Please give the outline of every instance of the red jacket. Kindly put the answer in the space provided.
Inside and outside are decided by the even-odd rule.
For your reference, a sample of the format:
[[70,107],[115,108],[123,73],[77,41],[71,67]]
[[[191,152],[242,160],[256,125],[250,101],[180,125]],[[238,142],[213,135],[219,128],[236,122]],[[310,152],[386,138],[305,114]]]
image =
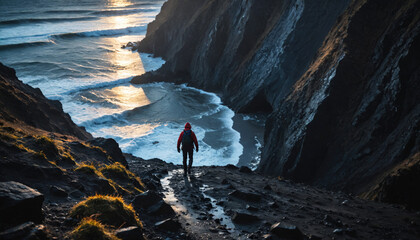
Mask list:
[[[191,130],[191,136],[194,143],[197,151],[198,151],[198,144],[197,139],[195,134],[191,129],[191,127],[190,123],[187,122],[185,125],[185,129],[183,130]],[[184,132],[185,131],[182,131],[178,139],[177,145],[177,149],[179,149],[181,144]]]

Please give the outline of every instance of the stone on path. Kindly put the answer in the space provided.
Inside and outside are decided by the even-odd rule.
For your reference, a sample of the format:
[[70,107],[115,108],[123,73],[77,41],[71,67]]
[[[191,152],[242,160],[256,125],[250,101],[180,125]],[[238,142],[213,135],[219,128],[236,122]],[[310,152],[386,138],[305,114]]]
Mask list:
[[279,222],[271,226],[270,232],[275,235],[281,238],[294,239],[298,240],[299,239],[303,239],[304,235],[302,233],[296,226],[289,224]]
[[250,224],[255,222],[261,219],[257,218],[259,217],[250,214],[238,212],[234,212],[232,219],[232,220],[234,223],[243,224]]
[[169,231],[173,232],[177,232],[181,227],[180,223],[177,221],[169,218],[162,221],[156,223],[155,226],[157,229]]
[[144,239],[143,234],[143,232],[141,228],[136,226],[130,226],[132,227],[123,228],[116,231],[115,234],[117,237],[123,240],[139,240]]
[[8,182],[0,182],[0,227],[1,229],[23,223],[28,221],[39,222],[43,219],[42,210],[42,204],[44,200],[44,196],[36,190],[29,187],[19,182],[10,181]]

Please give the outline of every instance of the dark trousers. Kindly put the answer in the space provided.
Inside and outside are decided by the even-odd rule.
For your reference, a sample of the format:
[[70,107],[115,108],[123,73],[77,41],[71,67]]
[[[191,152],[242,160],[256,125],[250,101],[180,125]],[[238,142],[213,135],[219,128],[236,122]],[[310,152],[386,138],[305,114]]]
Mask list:
[[187,153],[189,157],[189,161],[188,168],[191,168],[192,167],[193,159],[193,149],[182,149],[183,153],[183,163],[184,171],[187,171]]

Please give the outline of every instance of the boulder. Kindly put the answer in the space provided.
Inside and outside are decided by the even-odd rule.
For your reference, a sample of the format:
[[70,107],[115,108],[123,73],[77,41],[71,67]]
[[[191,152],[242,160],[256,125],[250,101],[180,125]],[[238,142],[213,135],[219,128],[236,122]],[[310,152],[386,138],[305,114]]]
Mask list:
[[157,229],[162,230],[174,232],[177,232],[181,227],[180,223],[178,221],[169,218],[162,221],[156,223],[155,226]]
[[275,209],[279,208],[279,205],[275,202],[271,202],[268,204],[270,208],[274,208]]
[[239,168],[237,167],[236,166],[231,164],[227,164],[225,167],[225,168],[233,170],[237,170]]
[[132,227],[123,228],[116,231],[115,234],[117,237],[123,240],[139,240],[144,239],[143,234],[143,232],[141,228],[136,226],[130,226]]
[[36,225],[32,222],[27,222],[22,224],[6,230],[2,232],[0,232],[0,239],[5,240],[27,239],[34,240],[41,240],[48,239],[47,235],[45,231],[45,226],[43,225]]
[[260,210],[258,208],[253,206],[247,205],[246,204],[246,209],[249,211],[255,211],[253,212]]
[[252,173],[252,171],[249,167],[243,166],[241,166],[239,170],[240,172],[245,173]]
[[279,238],[274,235],[270,234],[266,234],[262,236],[262,239],[267,240],[281,240]]
[[304,238],[304,236],[302,233],[296,226],[289,224],[279,222],[271,226],[270,231],[273,234],[279,237],[279,238],[294,239],[299,240]]
[[221,184],[225,185],[228,184],[229,184],[229,182],[225,177],[221,182]]
[[55,186],[51,186],[50,189],[50,193],[55,196],[59,197],[66,198],[68,197],[68,193],[63,189],[59,187]]
[[261,199],[261,195],[253,193],[240,191],[241,190],[234,190],[233,192],[229,193],[229,197],[230,196],[241,199],[246,201],[255,202],[259,202]]
[[0,182],[0,228],[2,229],[29,221],[37,222],[41,222],[43,216],[41,207],[44,200],[44,196],[36,190],[29,187],[23,184],[12,181],[7,182]]
[[239,224],[250,224],[260,220],[258,217],[247,213],[238,212],[234,212],[232,219],[233,222]]
[[106,138],[96,138],[87,142],[91,144],[92,145],[100,147],[105,150],[108,155],[112,157],[112,158],[115,162],[119,162],[128,168],[128,164],[118,144],[114,139]]
[[161,201],[150,207],[149,206],[148,212],[149,214],[157,216],[171,216],[175,215],[175,213],[171,206],[162,200]]
[[147,208],[160,201],[162,201],[162,199],[155,191],[149,190],[147,191],[142,193],[138,195],[137,194],[131,203],[136,208],[142,209],[140,208]]

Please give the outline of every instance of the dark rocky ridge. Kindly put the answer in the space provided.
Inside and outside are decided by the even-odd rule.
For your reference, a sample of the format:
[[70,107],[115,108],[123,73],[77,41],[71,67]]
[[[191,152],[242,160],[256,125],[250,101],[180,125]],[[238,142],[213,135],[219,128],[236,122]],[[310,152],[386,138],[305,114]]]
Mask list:
[[63,112],[61,105],[58,101],[52,101],[45,98],[39,89],[35,89],[18,80],[13,69],[6,67],[0,63],[0,194],[0,239],[63,239],[67,231],[71,230],[78,221],[68,217],[70,208],[85,197],[97,194],[118,194],[127,198],[145,189],[141,182],[136,179],[113,174],[106,167],[123,165],[128,166],[127,162],[118,145],[113,139],[94,138],[82,128],[73,123],[69,115]]
[[419,1],[404,2],[394,1],[370,1],[354,1],[331,31],[308,70],[296,83],[292,92],[267,122],[263,155],[260,170],[269,173],[279,173],[299,181],[309,182],[335,189],[344,189],[357,192],[363,189],[367,182],[419,151],[420,141],[420,105],[419,56],[420,20]]
[[0,118],[7,121],[16,123],[18,122],[22,122],[33,127],[53,132],[72,135],[84,140],[92,138],[92,136],[82,128],[73,123],[70,116],[63,112],[62,106],[60,102],[45,98],[40,89],[35,89],[17,79],[15,70],[7,67],[0,63],[0,78],[1,82],[0,89]]
[[[368,0],[338,1],[220,1],[213,0],[191,1],[169,1],[165,3],[155,21],[149,25],[146,37],[138,46],[139,51],[151,52],[168,60],[160,70],[134,78],[133,83],[161,81],[187,82],[193,86],[221,93],[223,100],[236,111],[246,112],[265,111],[272,112],[266,124],[265,141],[259,170],[263,173],[282,176],[334,189],[343,189],[357,193],[369,189],[377,177],[419,151],[420,88],[419,83],[419,37],[419,1],[390,1]],[[184,6],[189,6],[189,15],[182,10]]]
[[[186,0],[182,1],[169,1],[165,3],[155,22],[149,24],[146,38],[138,44],[139,51],[151,52],[167,60],[166,64],[156,72],[147,73],[139,78],[134,78],[132,82],[156,81],[170,81],[187,82],[196,87],[211,91],[222,92],[223,100],[234,109],[242,112],[263,111],[271,111],[272,107],[277,105],[276,97],[284,97],[299,76],[303,73],[339,14],[345,9],[348,1],[306,1],[277,1],[273,0],[255,1],[217,1],[213,0],[199,1]],[[192,9],[184,11],[185,5]]]

